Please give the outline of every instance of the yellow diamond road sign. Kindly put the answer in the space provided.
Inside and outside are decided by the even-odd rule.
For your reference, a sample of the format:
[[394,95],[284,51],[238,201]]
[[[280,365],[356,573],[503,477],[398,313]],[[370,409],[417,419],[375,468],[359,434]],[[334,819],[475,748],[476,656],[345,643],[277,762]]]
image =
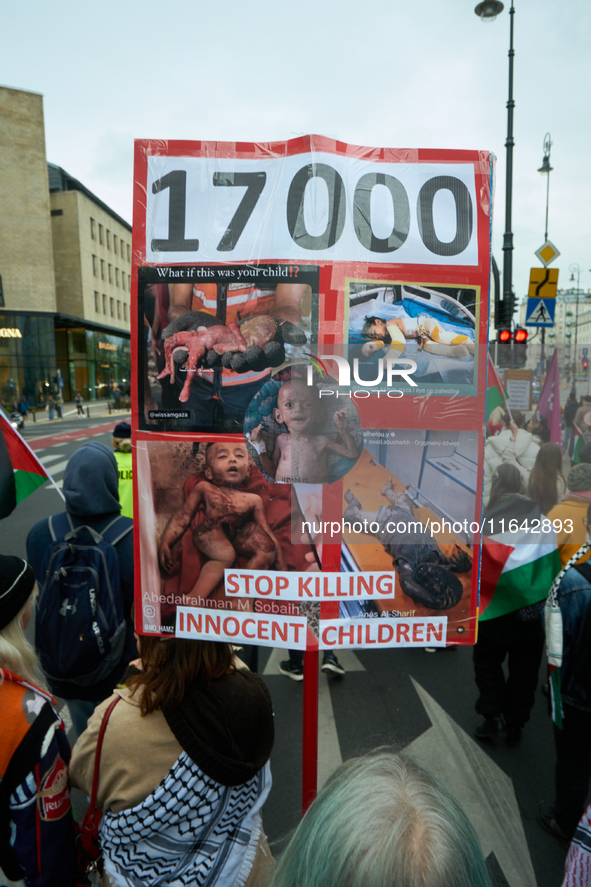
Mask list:
[[546,240],[544,244],[534,253],[546,267],[548,265],[561,254],[552,242]]

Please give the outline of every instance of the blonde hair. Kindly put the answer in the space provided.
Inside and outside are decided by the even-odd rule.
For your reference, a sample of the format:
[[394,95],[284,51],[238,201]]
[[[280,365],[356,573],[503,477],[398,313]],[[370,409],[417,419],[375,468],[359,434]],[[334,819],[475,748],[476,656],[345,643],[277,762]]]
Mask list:
[[35,582],[33,592],[19,612],[11,622],[0,631],[0,676],[3,680],[2,669],[5,669],[44,689],[47,689],[45,681],[35,650],[26,638],[23,624],[25,616],[38,591],[38,586]]

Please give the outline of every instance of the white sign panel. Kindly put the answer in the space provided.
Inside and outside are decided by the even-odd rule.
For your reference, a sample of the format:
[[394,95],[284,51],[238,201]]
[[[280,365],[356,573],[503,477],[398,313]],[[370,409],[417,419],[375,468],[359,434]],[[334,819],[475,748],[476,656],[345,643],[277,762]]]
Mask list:
[[176,624],[175,633],[176,637],[250,644],[290,649],[306,649],[307,618],[297,616],[285,616],[229,611],[212,611],[202,608],[178,606],[176,612]]
[[319,649],[344,649],[348,648],[369,649],[392,647],[439,647],[446,646],[447,617],[424,617],[420,618],[361,619],[341,619],[319,620]]
[[153,264],[281,260],[369,262],[409,264],[476,266],[478,262],[475,176],[473,164],[401,163],[379,163],[351,157],[317,152],[274,158],[245,159],[214,157],[148,157],[145,260]]
[[336,573],[299,572],[283,573],[268,571],[254,571],[230,569],[225,571],[225,594],[230,597],[242,597],[265,598],[279,600],[304,601],[322,600],[326,601],[347,599],[352,600],[395,598],[396,573],[392,572]]

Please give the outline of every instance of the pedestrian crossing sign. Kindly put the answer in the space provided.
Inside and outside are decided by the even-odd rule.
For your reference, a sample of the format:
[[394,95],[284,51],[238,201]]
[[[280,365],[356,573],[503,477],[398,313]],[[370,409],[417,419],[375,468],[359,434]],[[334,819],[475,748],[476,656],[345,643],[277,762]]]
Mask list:
[[528,298],[526,317],[526,326],[541,327],[550,327],[554,325],[555,308],[556,304],[555,299]]

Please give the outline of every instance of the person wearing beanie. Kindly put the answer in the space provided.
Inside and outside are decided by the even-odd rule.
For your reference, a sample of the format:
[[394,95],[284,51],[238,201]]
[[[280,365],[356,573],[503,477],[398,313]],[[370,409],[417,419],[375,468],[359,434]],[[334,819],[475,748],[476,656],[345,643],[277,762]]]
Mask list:
[[273,862],[262,827],[261,810],[271,788],[269,759],[274,739],[272,703],[264,681],[237,659],[230,644],[209,641],[143,636],[139,638],[140,659],[125,686],[98,707],[72,751],[71,784],[88,794],[91,786],[97,741],[104,713],[113,700],[120,697],[110,716],[102,747],[98,805],[104,811],[99,831],[105,865],[104,884],[126,887],[172,884],[183,887],[204,883],[198,873],[207,873],[206,883],[212,887],[263,887]]
[[[586,528],[585,523],[588,507],[591,503],[591,464],[582,462],[572,468],[567,477],[567,490],[560,502],[551,509],[547,516],[550,521],[557,522],[553,525],[559,528],[557,532],[558,547],[562,566],[564,567],[586,539]],[[589,559],[590,552],[581,559],[581,563]]]
[[133,519],[133,500],[131,426],[128,422],[122,421],[116,425],[113,434],[113,442],[114,454],[117,462],[119,475],[119,483],[118,488],[122,515]]
[[[75,527],[88,526],[101,534],[120,513],[118,486],[119,477],[115,455],[109,448],[94,440],[83,444],[69,459],[64,475],[63,490],[66,502],[66,512]],[[133,533],[128,531],[114,546],[119,560],[120,586],[126,622],[126,634],[121,659],[111,673],[95,684],[84,685],[70,681],[53,679],[49,681],[52,692],[67,701],[76,735],[81,734],[95,706],[109,695],[120,680],[129,662],[138,656],[131,613],[133,604],[134,582]],[[40,585],[45,581],[43,561],[48,550],[54,546],[48,520],[44,519],[34,525],[27,538],[27,556]],[[133,526],[130,518],[122,517],[123,530]]]
[[2,728],[0,732],[0,884],[24,883],[38,887],[71,887],[74,882],[76,851],[68,783],[68,768],[70,749],[63,723],[55,707],[55,701],[45,688],[35,653],[25,636],[37,587],[33,569],[22,558],[0,555],[0,708],[2,712]]

